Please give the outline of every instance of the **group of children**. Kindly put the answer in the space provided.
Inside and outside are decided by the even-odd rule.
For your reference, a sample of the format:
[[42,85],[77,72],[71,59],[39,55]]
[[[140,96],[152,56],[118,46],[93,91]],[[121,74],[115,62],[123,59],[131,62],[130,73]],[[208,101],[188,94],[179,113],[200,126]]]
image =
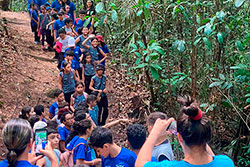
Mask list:
[[[87,17],[95,17],[95,9],[92,1],[87,0],[86,8],[79,13],[79,18],[76,17],[74,3],[68,0],[54,0],[51,6],[47,3],[38,7],[35,3],[31,3],[29,12],[31,17],[31,26],[34,33],[36,43],[39,43],[41,38],[42,49],[45,51],[45,37],[48,46],[48,50],[55,50],[58,61],[57,67],[59,72],[58,79],[58,88],[54,92],[55,101],[51,105],[49,109],[49,116],[45,115],[44,106],[40,105],[35,106],[34,109],[27,107],[23,108],[20,114],[20,120],[16,119],[7,123],[3,131],[5,144],[9,151],[7,155],[7,160],[0,163],[0,166],[31,166],[33,165],[25,164],[19,156],[27,156],[31,146],[26,143],[21,142],[32,138],[30,130],[32,126],[33,134],[37,129],[46,128],[47,132],[50,151],[46,150],[41,151],[45,156],[38,158],[31,163],[40,167],[61,166],[90,166],[101,165],[103,167],[118,167],[163,166],[171,166],[171,163],[181,166],[200,165],[210,161],[214,164],[226,164],[231,167],[232,165],[226,157],[216,157],[210,148],[207,144],[211,137],[211,130],[206,118],[193,100],[188,98],[186,103],[183,102],[183,107],[177,121],[177,137],[184,151],[185,156],[189,157],[184,161],[174,161],[175,158],[172,149],[168,136],[172,135],[172,131],[166,130],[171,124],[172,118],[168,119],[166,114],[159,112],[155,112],[150,114],[147,120],[147,128],[143,125],[134,123],[129,125],[126,131],[127,138],[127,142],[129,149],[121,147],[114,142],[113,132],[109,128],[122,122],[128,122],[128,119],[121,119],[106,123],[108,116],[107,78],[104,73],[105,71],[105,61],[110,52],[101,35],[96,35],[96,30],[94,26],[94,19],[87,23]],[[197,157],[192,155],[205,157],[203,162],[191,161]],[[21,141],[15,143],[11,140],[17,133],[21,136],[17,139]],[[13,127],[21,130],[16,132]],[[69,157],[69,154],[73,156],[72,161]],[[200,150],[199,154],[191,154],[196,152]],[[147,133],[150,134],[146,141]],[[214,157],[215,161],[210,157]]]

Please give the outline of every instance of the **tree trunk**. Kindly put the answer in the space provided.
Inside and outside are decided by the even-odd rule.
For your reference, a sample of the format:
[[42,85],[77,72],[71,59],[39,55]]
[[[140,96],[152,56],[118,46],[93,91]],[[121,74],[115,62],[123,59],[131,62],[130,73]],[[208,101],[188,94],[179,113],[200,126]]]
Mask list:
[[9,0],[0,0],[0,9],[4,10],[5,11],[9,10]]

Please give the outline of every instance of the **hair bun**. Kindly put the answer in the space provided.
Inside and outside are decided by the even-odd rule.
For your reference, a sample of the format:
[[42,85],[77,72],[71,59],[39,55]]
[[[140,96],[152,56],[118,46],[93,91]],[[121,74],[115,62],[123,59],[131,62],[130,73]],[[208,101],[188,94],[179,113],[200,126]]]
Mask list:
[[203,114],[199,112],[200,110],[197,103],[196,102],[192,97],[188,96],[187,96],[183,98],[181,97],[180,96],[177,100],[179,103],[183,105],[182,109],[183,113],[184,113],[190,117],[191,119],[196,120],[198,119],[195,117],[199,115],[200,118],[198,120],[201,118],[200,114]]

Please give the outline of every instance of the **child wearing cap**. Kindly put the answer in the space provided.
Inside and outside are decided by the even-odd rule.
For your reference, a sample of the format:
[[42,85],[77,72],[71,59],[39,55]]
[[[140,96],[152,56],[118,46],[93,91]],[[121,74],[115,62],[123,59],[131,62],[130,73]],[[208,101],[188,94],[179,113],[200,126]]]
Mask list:
[[[101,98],[99,102],[97,104],[99,109],[98,120],[98,124],[101,125],[105,125],[107,117],[108,117],[108,99],[106,93],[107,93],[106,84],[106,76],[102,73],[104,73],[105,68],[102,64],[98,64],[96,67],[96,75],[94,75],[91,79],[91,80],[89,88],[91,90],[94,92],[101,93]],[[102,119],[101,117],[102,115]]]
[[106,57],[105,57],[101,54],[99,52],[98,58],[99,56],[99,61],[103,59],[104,58],[105,58],[104,61],[101,62],[101,65],[102,63],[105,67],[105,62],[106,58],[110,55],[110,52],[105,42],[104,41],[102,36],[100,35],[96,35],[96,37],[98,41],[98,46],[106,55]]

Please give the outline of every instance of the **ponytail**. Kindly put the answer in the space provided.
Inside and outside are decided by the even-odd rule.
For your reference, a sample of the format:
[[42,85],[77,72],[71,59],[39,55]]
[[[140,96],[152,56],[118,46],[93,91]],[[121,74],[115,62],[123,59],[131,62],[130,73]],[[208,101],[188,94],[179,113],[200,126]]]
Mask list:
[[198,145],[205,145],[211,139],[212,133],[212,132],[209,120],[206,116],[207,115],[203,114],[199,107],[198,103],[194,99],[189,96],[187,96],[183,98],[179,97],[177,101],[184,106],[180,109],[180,114],[177,120],[177,132],[181,135],[187,146]]
[[7,154],[7,159],[9,166],[7,167],[16,167],[16,164],[18,156],[16,152],[14,150],[10,150]]

